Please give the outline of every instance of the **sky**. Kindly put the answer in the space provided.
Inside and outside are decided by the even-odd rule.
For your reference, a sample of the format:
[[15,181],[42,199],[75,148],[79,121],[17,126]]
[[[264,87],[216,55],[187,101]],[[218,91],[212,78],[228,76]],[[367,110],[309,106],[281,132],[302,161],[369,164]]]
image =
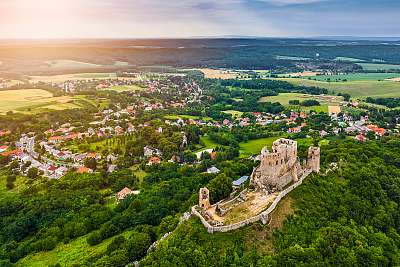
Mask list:
[[0,0],[0,38],[4,39],[15,38],[158,38],[232,36],[295,37],[336,36],[368,36],[381,37],[400,36],[400,0],[395,0]]

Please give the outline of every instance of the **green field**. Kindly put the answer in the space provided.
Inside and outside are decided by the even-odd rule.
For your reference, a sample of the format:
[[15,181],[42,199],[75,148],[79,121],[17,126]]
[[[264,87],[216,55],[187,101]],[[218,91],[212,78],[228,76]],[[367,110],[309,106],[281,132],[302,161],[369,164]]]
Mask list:
[[240,143],[240,156],[243,157],[247,157],[260,154],[262,148],[266,146],[270,147],[271,148],[273,142],[279,138],[280,137],[267,137],[269,138],[264,138],[252,140],[247,141],[249,142],[244,142]]
[[68,68],[68,69],[87,68],[92,68],[101,67],[101,65],[90,63],[78,61],[70,60],[52,60],[50,61],[49,61],[44,62],[50,66],[48,67],[55,68],[59,68],[64,69]]
[[392,73],[351,73],[353,74],[333,75],[320,75],[311,77],[310,79],[319,81],[334,82],[338,81],[339,82],[344,80],[351,81],[378,81],[387,79],[398,78],[400,77],[400,74]]
[[142,91],[147,89],[136,85],[120,85],[118,86],[114,86],[110,88],[104,89],[107,90],[111,90],[120,92],[131,91]]
[[190,119],[197,120],[202,119],[204,121],[210,121],[213,119],[209,117],[204,117],[188,115],[167,115],[163,117],[168,120],[186,119]]
[[276,56],[275,58],[278,60],[287,60],[302,61],[306,61],[311,59],[309,58],[302,57],[290,56]]
[[[339,105],[341,101],[343,101],[342,97],[327,95],[312,95],[296,93],[281,93],[277,96],[270,96],[261,98],[259,102],[278,102],[287,107],[294,110],[299,110],[306,111],[313,110],[317,112],[328,112],[328,105]],[[321,105],[319,106],[303,107],[305,106],[294,106],[289,104],[289,100],[298,100],[301,102],[305,100],[311,100],[311,99],[319,101]]]
[[[286,136],[278,136],[263,138],[252,140],[250,140],[246,142],[241,142],[240,145],[240,157],[244,158],[249,157],[253,155],[259,155],[263,147],[267,146],[270,151],[273,143],[273,142],[280,138],[287,138],[287,134]],[[295,140],[301,145],[305,145],[309,146],[313,143],[311,138],[301,138]],[[319,142],[319,146],[328,144],[329,140],[324,139]]]
[[335,59],[336,61],[351,62],[355,63],[356,62],[361,62],[365,61],[360,59],[348,57],[336,57]]
[[90,105],[97,105],[97,102],[88,98],[84,96],[77,96],[71,97],[69,96],[53,97],[53,94],[47,91],[40,89],[22,89],[20,90],[12,90],[0,91],[0,114],[4,114],[10,111],[14,112],[27,113],[31,114],[34,113],[39,113],[48,110],[64,110],[68,109],[81,108]]
[[204,146],[200,149],[197,151],[196,152],[207,149],[215,148],[215,147],[219,145],[213,141],[207,136],[201,136],[200,141],[200,142],[204,144]]
[[400,69],[400,65],[388,64],[383,64],[365,63],[358,63],[356,64],[360,66],[365,70],[371,70],[369,71],[378,70],[391,70],[393,69],[398,70]]
[[114,73],[79,73],[77,74],[64,74],[60,75],[42,76],[30,76],[30,81],[35,82],[40,82],[38,81],[47,82],[62,82],[70,80],[78,80],[99,79],[116,79],[118,74]]
[[330,92],[339,93],[347,93],[354,97],[363,99],[369,96],[372,97],[400,97],[400,83],[392,81],[366,81],[332,82],[326,82],[303,79],[293,78],[283,78],[279,80],[287,81],[297,85],[308,86],[314,86],[328,89]]
[[243,112],[234,110],[227,110],[222,112],[224,112],[224,113],[232,115],[233,118],[240,118],[243,114]]

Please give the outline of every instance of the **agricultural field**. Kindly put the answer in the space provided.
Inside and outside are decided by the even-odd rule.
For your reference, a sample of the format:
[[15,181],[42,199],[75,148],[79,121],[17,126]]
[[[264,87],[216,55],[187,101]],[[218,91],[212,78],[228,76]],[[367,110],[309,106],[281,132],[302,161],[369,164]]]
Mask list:
[[236,79],[239,75],[239,73],[235,71],[229,70],[212,69],[208,69],[207,68],[203,69],[199,69],[205,76],[205,78],[216,79]]
[[347,57],[337,57],[336,56],[335,61],[351,62],[355,63],[358,62],[364,62],[364,60],[355,58]]
[[275,57],[278,60],[285,60],[300,61],[306,61],[311,59],[309,58],[302,57],[290,56],[281,56],[279,55]]
[[109,88],[103,89],[106,90],[110,90],[119,92],[132,91],[142,91],[147,89],[136,85],[120,85],[118,86],[114,86]]
[[38,81],[47,82],[62,82],[70,80],[80,80],[101,79],[116,79],[117,77],[116,73],[79,73],[77,74],[65,74],[61,75],[41,76],[31,76],[29,77],[31,82],[40,82]]
[[353,97],[363,99],[367,97],[400,97],[400,83],[392,81],[359,81],[337,82],[328,82],[309,80],[305,79],[291,78],[282,78],[281,80],[287,81],[297,85],[310,86],[314,86],[328,89],[332,93],[345,93],[349,94]]
[[289,73],[283,74],[279,74],[278,77],[283,77],[281,78],[288,77],[314,77],[320,74],[320,72],[310,71],[302,71],[304,72]]
[[388,64],[383,64],[365,63],[358,63],[356,64],[360,66],[365,70],[374,71],[374,70],[378,71],[379,70],[385,70],[383,71],[390,70],[400,70],[400,65]]
[[4,114],[10,111],[14,112],[29,113],[38,113],[45,110],[63,110],[67,109],[80,108],[87,104],[94,104],[89,100],[80,96],[75,97],[65,96],[57,97],[53,97],[53,94],[47,91],[40,89],[23,89],[19,90],[10,90],[0,91],[0,114]]
[[347,81],[377,81],[389,79],[396,78],[400,77],[400,74],[392,73],[351,73],[353,74],[333,75],[319,75],[311,78],[311,79],[319,81],[335,82],[338,81],[338,82],[346,80]]
[[[277,96],[270,96],[261,98],[259,102],[278,102],[285,106],[295,110],[301,110],[305,111],[314,110],[318,112],[328,112],[328,106],[332,105],[337,106],[343,101],[343,97],[328,95],[312,95],[297,93],[281,93]],[[290,105],[289,102],[291,100],[298,100],[301,102],[305,100],[316,100],[320,102],[321,106],[313,106],[309,107]]]
[[52,61],[48,61],[44,62],[51,68],[64,69],[73,69],[92,68],[101,67],[102,65],[95,64],[91,63],[84,62],[71,60],[50,60]]

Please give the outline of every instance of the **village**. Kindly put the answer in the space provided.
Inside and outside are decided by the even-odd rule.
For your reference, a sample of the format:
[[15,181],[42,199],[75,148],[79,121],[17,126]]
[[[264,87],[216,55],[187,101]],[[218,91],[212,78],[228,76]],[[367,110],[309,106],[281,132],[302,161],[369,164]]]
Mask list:
[[[95,120],[84,127],[76,127],[73,122],[60,124],[56,129],[50,128],[45,131],[42,140],[37,140],[35,132],[25,133],[13,144],[1,144],[0,149],[1,156],[9,156],[20,163],[20,170],[23,165],[25,174],[32,168],[37,169],[38,173],[51,179],[59,179],[71,170],[80,173],[90,173],[96,170],[90,167],[96,161],[103,160],[107,162],[107,171],[112,172],[118,168],[116,163],[120,155],[114,151],[110,151],[106,154],[96,151],[71,151],[71,144],[90,142],[95,139],[97,143],[120,137],[134,135],[144,128],[153,126],[151,122],[138,123],[136,115],[158,111],[164,111],[172,109],[183,109],[190,103],[200,103],[203,96],[203,91],[194,81],[186,83],[179,77],[170,76],[170,79],[152,79],[140,81],[149,94],[157,94],[161,93],[172,96],[163,101],[156,101],[143,99],[123,108],[117,103],[113,105],[113,109],[106,108],[92,115]],[[248,116],[233,116],[220,121],[207,118],[197,118],[193,116],[181,115],[168,116],[154,130],[161,134],[164,127],[174,127],[183,129],[188,126],[211,129],[227,129],[252,127],[256,126],[267,127],[271,125],[277,125],[282,135],[285,132],[287,136],[300,135],[309,136],[309,132],[316,132],[308,126],[308,118],[316,113],[290,111],[277,114],[262,112],[253,112]],[[398,129],[385,129],[369,122],[368,116],[361,116],[360,120],[355,120],[348,114],[341,112],[341,106],[333,106],[329,108],[329,120],[322,129],[318,130],[318,135],[322,138],[343,134],[362,142],[370,138],[379,138],[391,133],[396,133]],[[158,148],[145,145],[141,157],[147,165],[156,165],[164,161],[174,162],[182,164],[193,162],[186,162],[176,155],[165,159]],[[128,85],[135,82],[128,79],[107,81],[101,80],[96,81],[96,91],[118,85]],[[200,163],[203,153],[209,153],[212,159],[216,157],[215,147],[202,150],[195,150],[196,160]],[[71,94],[78,86],[69,82],[58,85]],[[185,148],[188,144],[186,134],[182,129],[181,146]],[[9,130],[3,128],[0,132],[0,136],[5,136],[11,134]],[[218,168],[209,168],[209,173],[218,173]],[[76,83],[82,85],[85,81],[78,81]]]

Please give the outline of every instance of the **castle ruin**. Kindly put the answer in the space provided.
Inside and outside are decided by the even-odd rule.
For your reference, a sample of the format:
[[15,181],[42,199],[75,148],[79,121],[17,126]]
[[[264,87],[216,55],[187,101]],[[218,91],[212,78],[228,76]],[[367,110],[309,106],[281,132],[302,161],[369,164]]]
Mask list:
[[201,188],[199,194],[199,206],[204,209],[206,210],[207,209],[212,205],[210,205],[209,196],[209,190],[206,188]]
[[302,167],[297,155],[297,141],[282,138],[277,140],[273,143],[271,153],[266,146],[262,149],[260,158],[261,162],[259,166],[255,168],[251,176],[251,184],[257,189],[267,192],[271,192],[280,191],[291,182],[297,182],[299,177],[303,175],[305,167],[315,172],[319,172],[320,149],[317,147],[309,147],[308,156],[306,166]]
[[209,190],[206,188],[201,188],[199,194],[199,204],[192,207],[192,213],[200,218],[209,233],[218,232],[226,232],[237,229],[246,225],[259,221],[266,225],[271,213],[282,199],[293,190],[302,184],[303,180],[311,173],[320,171],[320,148],[312,146],[308,148],[307,160],[301,164],[297,154],[297,141],[282,138],[275,141],[272,146],[272,152],[266,146],[262,149],[260,157],[260,165],[254,168],[251,178],[252,188],[247,188],[235,196],[222,200],[215,204],[211,205],[209,198]]

